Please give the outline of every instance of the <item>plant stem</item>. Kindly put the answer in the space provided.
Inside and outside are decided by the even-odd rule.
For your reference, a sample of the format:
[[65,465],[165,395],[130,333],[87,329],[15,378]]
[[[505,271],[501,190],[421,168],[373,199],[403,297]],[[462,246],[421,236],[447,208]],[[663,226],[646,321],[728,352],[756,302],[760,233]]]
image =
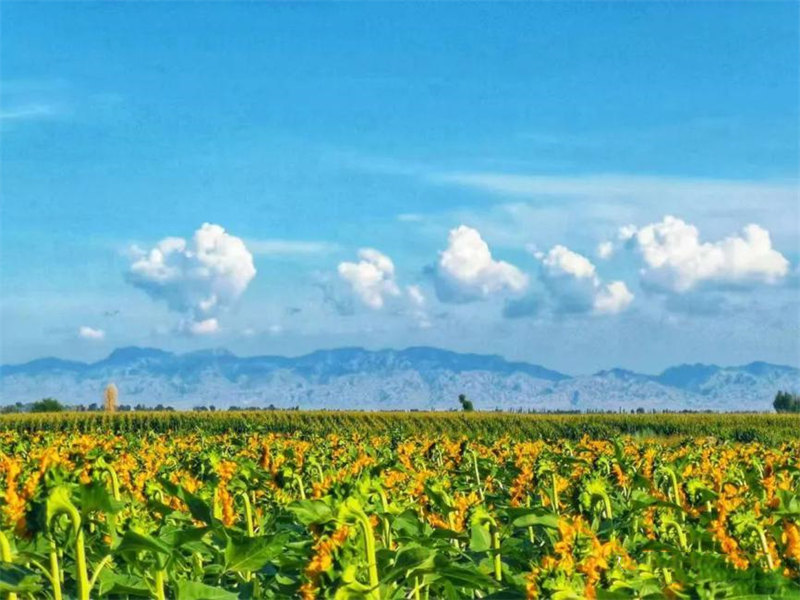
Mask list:
[[[10,545],[7,538],[4,533],[0,529],[0,558],[3,562],[12,563],[13,558]],[[17,600],[17,594],[10,591],[7,595],[7,600]]]
[[374,600],[380,600],[379,578],[377,568],[376,551],[375,547],[374,532],[368,517],[363,513],[356,518],[364,535],[366,559],[368,564],[368,572],[370,591],[368,597]]
[[155,594],[156,600],[166,600],[164,588],[164,571],[160,568],[155,571],[154,575],[155,583]]
[[53,588],[53,592],[54,600],[62,600],[62,596],[60,574],[60,570],[58,556],[58,549],[54,539],[51,536],[50,543],[50,551],[49,555],[50,561],[50,578]]
[[502,580],[502,564],[500,548],[500,540],[499,529],[494,523],[491,528],[491,535],[493,552],[494,574],[495,578],[498,582]]

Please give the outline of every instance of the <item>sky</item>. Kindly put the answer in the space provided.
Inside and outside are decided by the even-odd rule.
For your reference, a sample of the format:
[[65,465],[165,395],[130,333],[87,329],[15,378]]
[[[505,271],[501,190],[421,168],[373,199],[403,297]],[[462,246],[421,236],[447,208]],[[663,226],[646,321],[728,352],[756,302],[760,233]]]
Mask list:
[[58,3],[3,3],[0,7],[0,363],[17,363],[44,356],[97,361],[118,346],[137,345],[184,351],[222,346],[240,354],[299,354],[332,347],[400,348],[421,345],[505,356],[576,374],[619,366],[653,373],[678,363],[744,364],[755,359],[800,366],[799,5],[795,3],[330,3]]

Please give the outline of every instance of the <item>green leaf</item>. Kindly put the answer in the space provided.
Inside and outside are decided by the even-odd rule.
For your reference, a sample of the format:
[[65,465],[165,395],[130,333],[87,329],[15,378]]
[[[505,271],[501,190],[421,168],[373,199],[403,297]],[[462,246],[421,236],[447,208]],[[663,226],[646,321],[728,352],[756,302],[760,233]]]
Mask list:
[[533,509],[516,517],[511,523],[516,527],[527,527],[536,525],[557,530],[558,524],[558,516],[551,512],[540,509]]
[[134,529],[129,529],[124,535],[119,545],[116,549],[116,552],[141,551],[148,551],[159,554],[171,554],[172,548],[167,544],[149,535],[139,532]]
[[81,486],[81,510],[85,513],[92,511],[98,511],[109,514],[115,514],[125,505],[121,502],[115,501],[103,483],[98,481],[93,481],[87,485]]
[[142,578],[130,575],[124,575],[105,570],[98,577],[99,586],[97,587],[99,596],[110,595],[111,597],[130,596],[144,597],[149,598],[151,595],[151,591]]
[[303,500],[291,503],[287,508],[292,512],[299,521],[306,526],[313,524],[319,524],[329,522],[334,519],[334,515],[330,506],[325,502],[321,500]]
[[470,532],[471,532],[469,546],[470,550],[474,552],[485,552],[489,550],[491,546],[491,536],[488,528],[475,522],[471,527]]
[[40,583],[41,579],[40,574],[12,563],[2,562],[0,565],[0,592],[19,593],[29,593],[39,591],[42,587]]
[[259,537],[235,539],[229,537],[225,552],[226,570],[238,572],[258,571],[282,551],[287,535],[270,537],[263,536]]
[[497,582],[479,572],[465,568],[452,566],[442,568],[438,568],[436,573],[440,579],[445,579],[457,587],[465,587],[475,589],[485,589],[488,587],[495,587]]
[[200,582],[188,581],[179,581],[177,584],[177,600],[238,600],[238,594],[226,590],[222,588],[208,585]]
[[185,488],[178,486],[167,480],[161,480],[160,483],[168,493],[182,500],[187,506],[193,518],[197,520],[208,524],[212,524],[214,520],[212,510],[210,505],[202,499],[188,491]]

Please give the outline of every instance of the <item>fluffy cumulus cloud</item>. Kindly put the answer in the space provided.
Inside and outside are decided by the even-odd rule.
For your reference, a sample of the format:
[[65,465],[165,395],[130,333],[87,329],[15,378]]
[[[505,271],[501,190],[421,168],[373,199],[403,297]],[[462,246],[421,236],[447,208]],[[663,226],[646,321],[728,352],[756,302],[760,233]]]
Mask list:
[[78,331],[78,336],[83,339],[95,341],[102,341],[105,337],[105,331],[101,329],[93,328],[89,326],[81,326]]
[[751,224],[743,228],[740,235],[733,235],[715,242],[701,242],[698,228],[674,216],[666,216],[662,221],[637,228],[629,226],[620,230],[620,237],[639,253],[644,264],[641,271],[642,283],[649,288],[665,292],[684,293],[703,285],[744,286],[760,283],[773,284],[784,278],[789,271],[789,263],[785,257],[773,248],[769,232],[757,225]]
[[515,266],[507,262],[494,259],[488,245],[482,238],[479,231],[463,225],[450,231],[448,239],[448,247],[440,253],[439,261],[434,269],[437,295],[441,301],[459,303],[483,299],[501,292],[520,293],[528,286],[528,276]]
[[[338,275],[348,288],[349,295],[362,305],[373,310],[379,310],[391,304],[392,313],[410,316],[421,329],[432,326],[426,308],[427,300],[420,285],[409,285],[402,289],[397,282],[394,263],[388,256],[374,249],[366,248],[360,250],[358,254],[359,262],[341,262],[338,267]],[[340,296],[330,285],[323,289],[326,294],[326,300],[334,306],[341,315],[352,315],[354,311],[349,298]]]
[[134,246],[131,252],[133,260],[126,275],[128,282],[144,291],[155,300],[164,301],[171,310],[183,315],[180,329],[186,333],[196,335],[213,333],[219,330],[218,316],[236,302],[244,292],[256,274],[252,255],[241,239],[228,233],[219,225],[206,223],[196,231],[190,240],[177,237],[164,238],[148,251]]
[[400,289],[395,280],[395,269],[394,264],[388,256],[372,248],[363,248],[358,252],[359,262],[343,262],[338,265],[338,274],[350,287],[358,299],[367,307],[376,310],[383,308],[388,298],[400,296]]
[[605,283],[598,277],[595,266],[584,256],[573,251],[562,245],[556,245],[546,253],[539,253],[535,256],[542,262],[541,279],[556,303],[556,307],[559,312],[576,313],[593,312],[597,314],[614,314],[625,310],[635,298],[623,281]]

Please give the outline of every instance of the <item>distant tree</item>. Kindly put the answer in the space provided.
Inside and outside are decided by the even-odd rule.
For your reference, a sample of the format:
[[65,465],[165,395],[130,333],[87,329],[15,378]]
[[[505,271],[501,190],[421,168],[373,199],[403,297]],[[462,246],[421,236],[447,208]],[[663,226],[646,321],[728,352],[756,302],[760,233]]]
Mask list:
[[645,409],[643,407],[639,407],[636,409],[636,413],[639,414],[643,414],[645,413]]
[[59,401],[53,398],[45,398],[33,403],[31,406],[31,412],[41,413],[42,412],[61,412],[66,408]]
[[113,383],[109,383],[105,390],[104,395],[104,412],[114,412],[117,410],[118,392],[117,386]]
[[474,407],[472,401],[466,398],[465,394],[460,394],[458,397],[459,403],[461,404],[463,412],[470,412],[474,411]]
[[800,396],[783,391],[779,391],[776,395],[773,404],[775,411],[779,413],[783,413],[787,412],[794,413],[800,412]]

